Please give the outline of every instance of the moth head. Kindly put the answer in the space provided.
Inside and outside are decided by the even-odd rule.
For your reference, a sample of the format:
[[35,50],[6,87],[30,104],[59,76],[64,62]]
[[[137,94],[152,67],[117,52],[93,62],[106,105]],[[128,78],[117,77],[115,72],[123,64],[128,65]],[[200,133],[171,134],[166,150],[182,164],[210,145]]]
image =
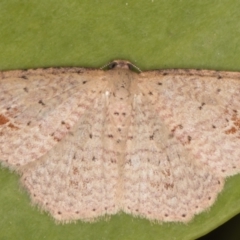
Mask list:
[[105,70],[120,69],[126,69],[131,70],[137,72],[141,72],[141,70],[133,64],[131,62],[124,60],[115,60],[111,62],[101,68],[101,69]]

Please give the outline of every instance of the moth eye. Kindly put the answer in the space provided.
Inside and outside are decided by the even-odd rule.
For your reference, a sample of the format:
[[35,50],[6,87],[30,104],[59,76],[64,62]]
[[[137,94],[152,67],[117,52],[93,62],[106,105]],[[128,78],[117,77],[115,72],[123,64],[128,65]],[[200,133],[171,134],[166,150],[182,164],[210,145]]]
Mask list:
[[115,62],[113,62],[109,64],[108,67],[109,71],[111,69],[114,69],[117,65],[117,63]]

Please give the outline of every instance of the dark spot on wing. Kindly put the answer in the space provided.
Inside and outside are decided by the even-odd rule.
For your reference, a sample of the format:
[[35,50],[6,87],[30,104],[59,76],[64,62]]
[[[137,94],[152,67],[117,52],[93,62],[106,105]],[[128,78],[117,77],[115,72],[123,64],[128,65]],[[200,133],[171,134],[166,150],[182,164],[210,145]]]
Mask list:
[[4,116],[5,115],[0,115],[0,125],[7,124],[5,123],[9,122],[9,119]]
[[40,100],[37,102],[43,106],[47,105],[41,100]]
[[111,163],[116,163],[116,160],[115,159],[111,159]]
[[202,109],[202,107],[206,104],[204,103],[203,102],[199,108],[201,111]]
[[30,92],[29,91],[27,87],[25,87],[22,89],[26,92]]

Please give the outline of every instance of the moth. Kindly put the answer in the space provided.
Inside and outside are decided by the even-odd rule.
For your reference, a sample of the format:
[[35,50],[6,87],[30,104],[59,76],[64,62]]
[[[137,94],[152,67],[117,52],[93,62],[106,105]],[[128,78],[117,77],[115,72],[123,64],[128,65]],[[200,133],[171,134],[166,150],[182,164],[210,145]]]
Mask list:
[[117,60],[108,65],[107,70],[82,68],[56,68],[0,72],[0,158],[2,165],[14,170],[20,175],[22,184],[27,190],[33,203],[37,204],[60,222],[70,222],[75,220],[94,221],[102,216],[115,214],[120,211],[159,222],[188,222],[197,214],[211,207],[223,187],[225,178],[240,172],[240,73],[203,70],[190,70],[180,69],[147,71],[139,73],[132,71],[133,65],[129,61]]

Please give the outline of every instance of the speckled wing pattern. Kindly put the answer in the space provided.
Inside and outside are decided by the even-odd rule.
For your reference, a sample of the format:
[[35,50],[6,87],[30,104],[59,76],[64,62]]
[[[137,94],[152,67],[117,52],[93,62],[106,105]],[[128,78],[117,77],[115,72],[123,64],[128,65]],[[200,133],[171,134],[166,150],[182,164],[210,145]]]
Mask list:
[[0,72],[0,159],[3,165],[17,171],[21,176],[21,182],[28,191],[33,202],[48,212],[58,221],[67,222],[75,220],[93,221],[102,216],[114,214],[121,211],[155,221],[171,221],[188,222],[197,214],[209,208],[215,201],[224,184],[225,177],[240,173],[240,73],[199,70],[165,70],[136,73],[129,69],[131,63],[124,61],[114,61],[109,71],[79,68],[58,68]]

